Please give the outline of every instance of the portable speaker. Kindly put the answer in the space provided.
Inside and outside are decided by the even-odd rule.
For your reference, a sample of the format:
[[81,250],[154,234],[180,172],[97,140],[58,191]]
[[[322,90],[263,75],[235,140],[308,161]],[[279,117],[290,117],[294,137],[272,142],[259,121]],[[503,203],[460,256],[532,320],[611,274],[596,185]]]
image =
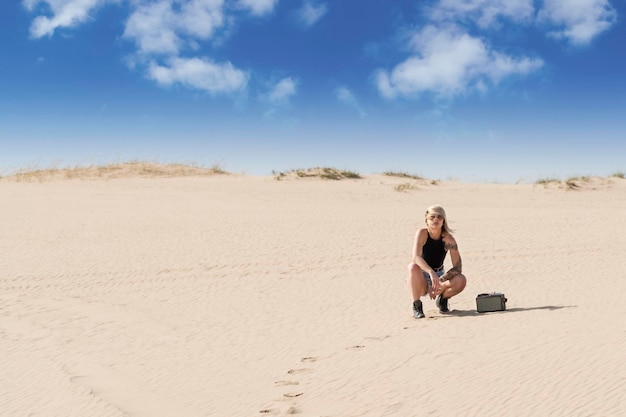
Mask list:
[[506,310],[506,305],[507,299],[503,293],[491,292],[493,293],[484,293],[477,295],[476,300],[477,312],[482,313],[487,312],[502,311]]

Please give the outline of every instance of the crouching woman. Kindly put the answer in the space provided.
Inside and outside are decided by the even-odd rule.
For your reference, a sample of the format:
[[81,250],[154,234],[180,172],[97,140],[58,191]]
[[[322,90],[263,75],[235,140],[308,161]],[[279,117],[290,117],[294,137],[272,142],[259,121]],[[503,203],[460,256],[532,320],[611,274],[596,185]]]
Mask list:
[[[466,285],[466,278],[462,273],[462,262],[456,241],[447,225],[446,211],[440,206],[432,206],[427,209],[425,215],[425,227],[420,229],[416,232],[413,250],[413,259],[409,266],[407,282],[410,294],[413,300],[413,314],[415,318],[424,318],[423,306],[420,298],[428,294],[431,299],[436,299],[436,304],[442,314],[450,311],[448,300],[462,291]],[[452,268],[447,271],[444,270],[444,260],[449,252],[452,264]]]

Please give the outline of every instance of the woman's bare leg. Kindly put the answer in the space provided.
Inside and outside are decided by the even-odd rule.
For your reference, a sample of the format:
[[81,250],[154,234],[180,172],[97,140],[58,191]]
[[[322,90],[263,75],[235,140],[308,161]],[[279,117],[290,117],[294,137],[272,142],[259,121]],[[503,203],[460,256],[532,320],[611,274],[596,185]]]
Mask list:
[[444,298],[450,298],[462,292],[466,285],[467,280],[465,276],[461,274],[454,276],[451,280],[443,282],[441,285],[442,291],[440,292]]
[[428,288],[427,283],[423,275],[421,268],[415,263],[411,263],[408,268],[408,274],[407,283],[409,291],[413,301],[417,300],[422,296],[426,295]]

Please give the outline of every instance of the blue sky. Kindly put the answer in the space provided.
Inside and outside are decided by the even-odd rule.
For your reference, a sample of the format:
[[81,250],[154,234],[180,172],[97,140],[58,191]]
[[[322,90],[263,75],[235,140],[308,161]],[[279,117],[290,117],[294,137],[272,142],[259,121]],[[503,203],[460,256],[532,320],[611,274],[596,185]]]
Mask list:
[[226,170],[257,175],[312,166],[331,166],[367,174],[398,170],[431,178],[510,182],[577,175],[607,175],[626,170],[626,5],[624,0],[333,0],[11,0],[0,3],[0,170],[9,171],[20,167],[104,163],[136,159],[223,166]]

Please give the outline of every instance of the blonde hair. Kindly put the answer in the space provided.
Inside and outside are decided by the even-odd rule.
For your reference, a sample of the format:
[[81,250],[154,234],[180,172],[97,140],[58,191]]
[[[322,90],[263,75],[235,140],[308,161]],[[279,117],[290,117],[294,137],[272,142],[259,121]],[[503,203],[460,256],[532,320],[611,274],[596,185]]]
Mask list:
[[444,221],[442,227],[442,232],[445,236],[445,234],[451,234],[453,230],[448,227],[448,222],[446,214],[444,208],[438,205],[435,205],[430,207],[426,210],[425,217],[426,218],[431,214],[438,214],[442,216]]

